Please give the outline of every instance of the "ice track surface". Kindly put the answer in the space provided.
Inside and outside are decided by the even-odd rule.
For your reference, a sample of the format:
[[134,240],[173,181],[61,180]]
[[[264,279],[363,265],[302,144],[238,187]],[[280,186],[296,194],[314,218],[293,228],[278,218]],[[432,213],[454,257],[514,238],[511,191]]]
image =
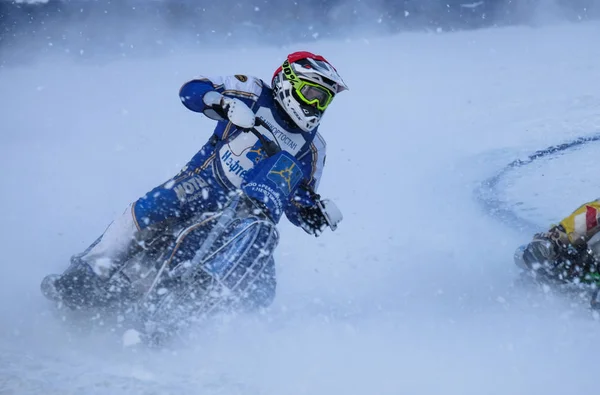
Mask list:
[[[0,70],[0,168],[3,270],[0,280],[0,394],[288,394],[458,394],[592,394],[598,389],[594,366],[600,353],[600,327],[582,303],[512,285],[517,273],[511,253],[531,236],[488,217],[472,196],[479,184],[516,158],[545,147],[598,131],[600,123],[599,25],[583,24],[535,28],[507,28],[447,34],[404,34],[392,38],[330,42],[281,49],[255,48],[232,52],[184,53],[153,60],[126,59],[95,65],[48,59],[31,66]],[[183,108],[177,96],[181,83],[199,74],[249,73],[267,79],[288,51],[307,48],[323,54],[334,63],[351,88],[333,103],[321,126],[328,143],[327,165],[320,192],[336,200],[346,216],[338,231],[315,240],[286,223],[282,227],[283,241],[276,256],[280,290],[272,308],[259,315],[219,317],[163,351],[121,346],[121,328],[108,325],[69,324],[53,313],[37,289],[43,274],[63,270],[70,255],[84,249],[129,202],[176,173],[209,136],[214,123]],[[500,197],[525,209],[529,220],[542,226],[566,214],[575,205],[599,195],[597,142],[559,158],[523,168],[506,180]]]

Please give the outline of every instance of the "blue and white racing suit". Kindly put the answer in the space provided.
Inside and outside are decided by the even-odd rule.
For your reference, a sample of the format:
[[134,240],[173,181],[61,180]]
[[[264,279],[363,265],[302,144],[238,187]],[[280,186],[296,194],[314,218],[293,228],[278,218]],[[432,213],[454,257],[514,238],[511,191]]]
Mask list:
[[[193,79],[180,88],[180,97],[184,106],[218,121],[213,134],[208,141],[175,177],[156,187],[134,202],[130,204],[121,217],[117,218],[97,241],[78,257],[85,262],[101,277],[126,257],[132,242],[146,229],[152,229],[170,221],[184,220],[198,213],[216,211],[226,201],[227,193],[240,187],[247,172],[257,163],[265,158],[257,135],[240,130],[204,104],[203,97],[208,91],[216,91],[226,96],[237,98],[245,102],[260,119],[272,129],[272,134],[263,125],[255,128],[270,140],[277,140],[281,148],[292,154],[299,160],[305,178],[302,183],[316,192],[325,162],[325,143],[316,128],[310,132],[304,132],[287,119],[275,103],[271,88],[258,78],[240,75],[222,77]],[[306,189],[300,188],[292,202],[285,210],[286,217],[297,226],[303,226],[301,208],[317,204]],[[272,281],[265,285],[272,288],[272,294],[266,298],[272,300],[275,290],[274,264],[272,263]]]
[[[187,217],[197,211],[214,211],[224,200],[227,192],[240,187],[246,173],[258,162],[263,159],[260,142],[254,134],[239,131],[232,123],[225,120],[219,120],[211,138],[174,178],[152,190],[133,204],[132,211],[138,230],[172,217]],[[263,122],[270,126],[274,133],[273,137],[262,125],[256,128],[270,140],[276,138],[282,149],[294,154],[301,164],[303,173],[308,176],[304,183],[315,191],[322,173],[325,159],[325,142],[316,129],[309,133],[289,124],[282,116],[274,101],[272,91],[261,79],[238,75],[236,76],[192,80],[183,85],[180,91],[181,101],[188,109],[205,114],[210,117],[220,119],[218,115],[204,105],[202,98],[206,92],[214,90],[224,95],[237,98],[245,102]],[[316,204],[302,188],[294,200],[295,204],[289,205],[286,211],[287,218],[295,225],[300,225],[302,221],[298,211],[299,207]]]

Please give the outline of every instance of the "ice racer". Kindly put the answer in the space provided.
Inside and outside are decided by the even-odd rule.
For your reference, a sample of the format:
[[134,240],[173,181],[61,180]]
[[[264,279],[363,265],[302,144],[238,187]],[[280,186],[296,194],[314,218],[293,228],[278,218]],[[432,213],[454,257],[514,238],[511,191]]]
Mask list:
[[521,268],[534,275],[540,282],[555,284],[588,284],[595,285],[600,284],[600,273],[598,273],[600,260],[600,198],[582,205],[557,224],[553,224],[547,232],[535,234],[531,242],[524,246],[519,247],[515,253],[515,263]]
[[[264,151],[256,135],[246,132],[254,126],[265,137],[293,155],[300,161],[305,176],[301,187],[285,210],[288,220],[308,233],[317,236],[326,228],[328,221],[339,222],[342,216],[333,203],[323,199],[316,193],[325,163],[325,142],[318,129],[322,116],[337,94],[348,88],[334,67],[324,57],[308,52],[296,52],[289,55],[272,77],[271,87],[261,79],[250,76],[240,75],[193,79],[182,86],[179,95],[184,106],[192,111],[200,113],[218,122],[214,132],[208,141],[175,177],[153,189],[127,207],[123,214],[115,219],[98,239],[83,252],[72,257],[70,267],[61,275],[49,275],[42,281],[42,291],[48,298],[78,305],[94,306],[107,298],[106,284],[122,263],[140,249],[152,236],[177,222],[199,213],[216,211],[225,203],[228,193],[240,187],[244,181],[244,176],[255,164],[264,159]],[[273,261],[262,286],[268,290],[259,302],[266,306],[272,301],[275,291],[275,271]],[[263,124],[268,125],[272,132],[267,131]]]

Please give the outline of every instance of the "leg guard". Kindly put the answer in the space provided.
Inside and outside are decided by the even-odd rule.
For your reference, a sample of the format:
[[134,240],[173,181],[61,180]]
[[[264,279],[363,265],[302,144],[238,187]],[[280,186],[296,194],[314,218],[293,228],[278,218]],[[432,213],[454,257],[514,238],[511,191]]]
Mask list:
[[188,218],[195,213],[202,212],[216,205],[216,198],[221,194],[209,193],[208,182],[194,174],[181,177],[175,180],[171,180],[155,188],[139,199],[128,206],[124,213],[113,221],[105,231],[103,235],[84,252],[77,257],[88,264],[97,275],[102,278],[108,278],[125,261],[159,230],[163,229],[170,223]]
[[110,276],[131,253],[138,245],[136,241],[139,231],[134,218],[133,210],[133,206],[131,203],[121,216],[117,217],[108,227],[99,239],[98,239],[85,251],[76,257],[89,265],[92,270],[98,277],[106,279]]

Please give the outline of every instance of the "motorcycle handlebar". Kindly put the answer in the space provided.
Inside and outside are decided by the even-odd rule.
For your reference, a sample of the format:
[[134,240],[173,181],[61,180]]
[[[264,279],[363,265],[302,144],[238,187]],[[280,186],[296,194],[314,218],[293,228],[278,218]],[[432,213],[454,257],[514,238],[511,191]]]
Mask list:
[[263,126],[268,131],[275,137],[273,130],[268,124],[262,121],[262,119],[257,117],[255,120],[255,124],[252,128],[244,130],[254,134],[258,138],[262,145],[268,157],[270,157],[276,154],[281,151],[281,148],[277,142],[269,140],[261,133],[255,128],[258,126]]

